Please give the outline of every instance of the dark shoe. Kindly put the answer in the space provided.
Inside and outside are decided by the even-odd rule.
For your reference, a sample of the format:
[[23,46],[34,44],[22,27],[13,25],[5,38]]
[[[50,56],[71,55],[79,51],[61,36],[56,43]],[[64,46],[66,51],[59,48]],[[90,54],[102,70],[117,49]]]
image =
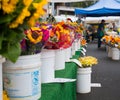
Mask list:
[[98,47],[98,49],[100,48],[102,47]]

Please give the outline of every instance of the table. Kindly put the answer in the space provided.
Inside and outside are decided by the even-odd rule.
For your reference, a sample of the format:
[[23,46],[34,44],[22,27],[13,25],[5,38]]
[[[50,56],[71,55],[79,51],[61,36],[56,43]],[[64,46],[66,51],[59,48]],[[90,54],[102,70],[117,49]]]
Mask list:
[[[38,100],[76,100],[76,80],[75,82],[59,83],[46,83],[42,84],[41,89],[41,98]],[[63,78],[67,78],[76,79],[77,75],[77,65],[75,63],[71,62],[66,62],[65,64],[65,68],[66,69],[62,70],[55,71],[55,77],[57,78],[61,78],[59,77]],[[76,55],[74,56],[73,57],[73,58],[77,58],[80,56]]]

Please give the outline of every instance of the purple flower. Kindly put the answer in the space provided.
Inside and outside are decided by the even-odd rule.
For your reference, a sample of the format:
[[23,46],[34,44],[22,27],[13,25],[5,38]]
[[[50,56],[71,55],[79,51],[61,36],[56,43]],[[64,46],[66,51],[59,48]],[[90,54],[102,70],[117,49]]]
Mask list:
[[46,42],[49,38],[49,30],[48,29],[44,30],[46,29],[42,29],[43,33],[43,42]]

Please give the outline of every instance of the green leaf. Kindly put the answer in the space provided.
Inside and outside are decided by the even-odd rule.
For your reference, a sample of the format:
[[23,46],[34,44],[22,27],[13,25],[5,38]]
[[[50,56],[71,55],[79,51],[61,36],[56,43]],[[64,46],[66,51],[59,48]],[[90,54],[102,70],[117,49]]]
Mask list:
[[23,32],[23,31],[16,29],[17,30],[13,29],[15,30],[10,29],[8,30],[7,31],[5,35],[5,40],[11,42],[11,41],[14,42],[20,42],[25,36]]
[[10,60],[10,61],[15,62],[16,62],[21,53],[21,50],[20,43],[17,43],[13,44],[9,44],[8,49],[7,47],[7,52],[4,52],[3,56]]
[[0,49],[2,49],[2,44],[3,40],[4,36],[3,38],[3,33],[1,33],[0,36]]
[[19,41],[20,41],[25,37],[24,30],[19,29],[15,30],[16,32],[16,39],[14,40]]
[[0,16],[0,24],[7,23],[8,23],[12,20],[12,16],[4,15],[5,16]]
[[10,29],[8,30],[7,31],[5,35],[7,41],[16,41],[13,39],[16,39],[16,34],[18,33],[14,32],[15,31]]

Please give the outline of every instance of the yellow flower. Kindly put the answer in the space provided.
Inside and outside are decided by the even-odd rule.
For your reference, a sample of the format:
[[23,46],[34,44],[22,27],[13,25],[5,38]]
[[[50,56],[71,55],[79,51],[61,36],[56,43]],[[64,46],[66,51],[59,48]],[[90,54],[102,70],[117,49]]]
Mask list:
[[32,27],[30,28],[34,31],[38,30],[37,31],[41,29],[37,27]]
[[60,35],[59,31],[56,31],[56,33],[58,40],[60,39]]
[[2,9],[5,13],[9,13],[8,14],[13,12],[15,10],[16,6],[16,5],[18,2],[18,0],[1,0],[1,5]]
[[30,4],[31,4],[33,0],[23,0],[24,5],[26,6],[30,6]]
[[95,57],[89,56],[84,56],[86,57],[81,57],[78,59],[82,65],[82,67],[90,67],[97,64],[98,62],[98,61]]
[[32,27],[31,29],[27,31],[27,36],[30,41],[35,44],[38,44],[36,43],[41,42],[43,33],[42,33],[40,29],[36,27]]
[[38,3],[33,3],[33,5],[36,10],[34,14],[32,15],[34,16],[30,16],[32,17],[28,20],[28,24],[31,26],[34,26],[35,25],[35,21],[41,16],[44,15],[44,11],[42,7],[46,4],[47,4],[47,0],[44,0]]
[[7,95],[6,91],[3,91],[3,100],[9,100],[8,96]]
[[[25,6],[22,10],[22,11],[18,17],[17,16],[16,20],[9,25],[10,28],[14,28],[18,27],[19,24],[23,24],[24,19],[29,16],[30,16],[30,12],[28,10],[29,7],[32,2],[31,0],[27,0],[29,1],[29,3],[25,3],[25,1],[23,1]],[[15,25],[14,26],[14,24],[15,24]]]

